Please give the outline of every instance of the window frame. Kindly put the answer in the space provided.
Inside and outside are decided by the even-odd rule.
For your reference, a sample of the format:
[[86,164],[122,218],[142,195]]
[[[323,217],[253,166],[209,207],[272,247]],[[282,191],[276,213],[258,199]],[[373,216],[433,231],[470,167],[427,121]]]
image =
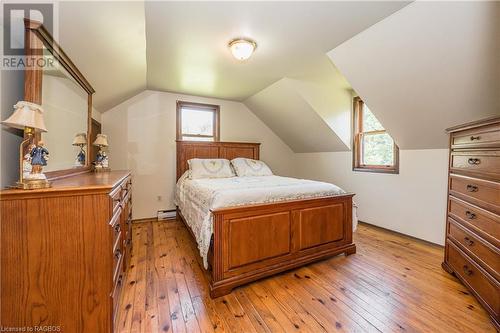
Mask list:
[[394,140],[394,165],[370,165],[362,164],[362,155],[363,151],[362,138],[364,134],[380,134],[387,133],[387,130],[380,130],[363,132],[363,111],[364,101],[359,97],[354,97],[353,102],[353,171],[371,172],[378,173],[382,173],[399,174],[399,148]]
[[[220,142],[220,106],[218,105],[199,103],[183,101],[178,100],[176,103],[176,110],[177,141],[188,141],[183,139],[184,137],[197,138],[199,139],[204,138],[213,138],[213,141],[206,141],[209,142]],[[204,135],[182,134],[182,107],[189,107],[202,110],[213,111],[213,131],[212,135]],[[188,140],[191,141],[197,141],[195,140]]]

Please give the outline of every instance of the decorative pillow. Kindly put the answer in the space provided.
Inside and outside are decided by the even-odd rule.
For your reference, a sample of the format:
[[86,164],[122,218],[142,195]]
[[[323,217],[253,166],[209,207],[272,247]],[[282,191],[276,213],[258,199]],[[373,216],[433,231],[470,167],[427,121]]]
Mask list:
[[241,177],[246,176],[268,176],[273,175],[271,170],[263,161],[244,158],[234,158],[231,162],[235,170],[237,175]]
[[213,178],[221,178],[234,177],[235,174],[230,164],[230,161],[226,159],[200,159],[196,158],[194,159],[190,159],[188,162],[190,173],[190,179]]

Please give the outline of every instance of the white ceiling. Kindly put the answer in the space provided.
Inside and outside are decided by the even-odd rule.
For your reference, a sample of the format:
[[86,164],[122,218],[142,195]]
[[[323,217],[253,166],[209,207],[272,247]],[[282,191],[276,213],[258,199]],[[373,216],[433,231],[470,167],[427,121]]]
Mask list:
[[[295,77],[323,71],[325,53],[378,21],[405,6],[406,2],[391,1],[381,2],[370,1],[362,2],[152,2],[131,1],[99,2],[94,1],[78,2],[59,2],[59,40],[63,47],[96,89],[94,104],[99,111],[103,112],[146,88],[242,101],[284,77]],[[248,37],[256,40],[259,46],[253,57],[245,63],[240,63],[231,57],[227,44],[233,37]]]
[[96,91],[93,102],[97,110],[103,112],[146,89],[146,43],[144,17],[144,4],[140,2],[72,2],[58,2],[59,20],[57,33],[61,46],[79,68],[92,85]]
[[[322,59],[328,51],[387,16],[405,6],[408,3],[391,1],[385,2],[254,2],[149,2],[145,3],[147,54],[147,82],[150,89],[169,91],[241,101],[247,98],[284,77],[300,76],[312,71],[318,71],[318,67],[325,64]],[[247,62],[241,63],[232,58],[227,46],[228,41],[237,37],[246,37],[255,40],[258,45],[256,52]]]
[[254,95],[245,101],[245,105],[251,110],[268,126],[296,153],[309,152],[323,152],[348,150],[342,141],[336,134],[313,108],[301,95],[294,85],[294,81],[288,78],[284,78],[276,82],[260,92]]
[[500,2],[437,2],[419,1],[411,4],[329,52],[330,57],[355,90],[363,99],[402,149],[446,148],[449,144],[445,129],[451,126],[500,114]]

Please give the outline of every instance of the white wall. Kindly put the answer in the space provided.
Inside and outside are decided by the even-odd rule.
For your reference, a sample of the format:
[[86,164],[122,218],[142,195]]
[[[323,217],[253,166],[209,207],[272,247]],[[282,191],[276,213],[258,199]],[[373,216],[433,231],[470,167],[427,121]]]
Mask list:
[[352,171],[352,152],[314,153],[295,154],[299,177],[307,178],[335,183],[346,190],[355,193],[354,201],[359,205],[358,217],[362,221],[393,230],[438,244],[444,244],[445,234],[445,228],[448,149],[435,149],[431,150],[400,150],[400,174],[382,174]]
[[133,206],[134,219],[156,216],[158,209],[174,209],[173,199],[176,177],[175,141],[176,137],[176,101],[180,100],[220,105],[221,141],[238,141],[261,142],[261,159],[268,163],[276,173],[284,175],[295,175],[295,167],[292,162],[295,154],[263,123],[242,103],[236,102],[153,91],[144,91],[121,104],[102,114],[103,133],[107,134],[110,145],[109,149],[110,167],[114,169],[131,169],[133,174],[133,189],[134,193]]

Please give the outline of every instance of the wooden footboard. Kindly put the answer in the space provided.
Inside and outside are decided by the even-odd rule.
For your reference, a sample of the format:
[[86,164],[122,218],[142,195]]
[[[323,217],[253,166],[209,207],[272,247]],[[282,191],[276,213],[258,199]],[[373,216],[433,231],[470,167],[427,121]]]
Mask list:
[[211,297],[218,297],[229,293],[235,287],[280,272],[330,256],[342,253],[347,255],[355,253],[356,249],[352,241],[352,194],[339,196],[282,202],[278,203],[254,205],[214,210],[214,233],[210,276],[209,280]]

